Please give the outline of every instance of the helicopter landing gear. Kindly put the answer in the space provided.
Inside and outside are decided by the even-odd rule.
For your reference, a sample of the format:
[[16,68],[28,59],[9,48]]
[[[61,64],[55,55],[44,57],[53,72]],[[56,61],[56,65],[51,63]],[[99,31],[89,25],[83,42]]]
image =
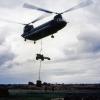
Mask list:
[[34,44],[36,44],[36,41],[34,41]]
[[26,41],[26,38],[23,40]]
[[51,35],[51,38],[54,38],[54,35]]

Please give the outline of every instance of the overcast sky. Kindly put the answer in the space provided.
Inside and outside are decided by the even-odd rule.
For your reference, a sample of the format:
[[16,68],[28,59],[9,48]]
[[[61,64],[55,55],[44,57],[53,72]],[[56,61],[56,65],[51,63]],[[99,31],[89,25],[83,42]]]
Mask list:
[[[43,49],[42,54],[43,52],[44,56],[49,56],[51,59],[51,61],[46,61],[42,62],[41,79],[43,81],[55,83],[99,83],[100,81],[100,16],[100,0],[93,0],[92,4],[86,7],[64,14],[63,15],[64,19],[69,22],[67,26],[55,34],[55,38],[53,40],[50,36],[43,39],[42,41],[43,45]],[[23,4],[25,3],[29,3],[52,11],[61,12],[73,6],[78,4],[81,1],[85,1],[83,0],[60,0],[56,1],[52,0],[0,0],[0,83],[6,83],[4,84],[11,83],[28,83],[26,82],[31,81],[35,82],[38,78],[39,61],[35,61],[35,59],[36,53],[40,53],[40,48],[41,40],[37,41],[38,42],[34,45],[33,41],[27,41],[25,42],[21,35],[23,32],[23,27],[25,27],[19,24],[11,23],[10,22],[10,21],[14,21],[23,23],[27,23],[33,20],[44,13],[39,11],[23,8]],[[34,28],[35,27],[48,21],[52,19],[55,15],[54,14],[34,24]]]

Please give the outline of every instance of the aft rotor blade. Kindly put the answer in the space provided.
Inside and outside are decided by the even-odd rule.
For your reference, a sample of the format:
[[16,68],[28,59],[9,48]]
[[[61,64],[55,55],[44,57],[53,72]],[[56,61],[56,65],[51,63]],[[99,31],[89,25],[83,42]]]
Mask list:
[[22,6],[25,8],[33,9],[41,11],[52,14],[53,13],[58,14],[58,13],[47,10],[39,7],[36,7],[36,6],[26,3]]
[[44,18],[49,16],[49,14],[45,14],[43,15],[42,15],[33,21],[27,24],[29,24],[34,23]]
[[26,24],[15,21],[13,21],[6,19],[0,18],[0,20],[8,23],[13,23],[17,24],[26,25]]
[[93,1],[91,0],[86,0],[73,7],[61,13],[61,14],[69,12],[77,9],[85,7],[93,3]]

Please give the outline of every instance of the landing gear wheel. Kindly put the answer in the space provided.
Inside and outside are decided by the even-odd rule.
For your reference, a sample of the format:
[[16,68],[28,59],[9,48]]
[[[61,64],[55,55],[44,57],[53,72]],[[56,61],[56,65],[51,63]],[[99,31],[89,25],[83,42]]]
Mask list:
[[54,35],[52,35],[51,38],[54,38]]
[[23,40],[26,41],[26,38]]
[[36,41],[34,41],[34,44],[36,44]]

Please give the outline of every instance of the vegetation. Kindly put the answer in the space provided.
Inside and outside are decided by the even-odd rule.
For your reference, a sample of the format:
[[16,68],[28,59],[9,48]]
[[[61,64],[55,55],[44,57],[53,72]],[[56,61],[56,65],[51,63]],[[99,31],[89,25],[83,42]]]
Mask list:
[[6,85],[0,85],[0,100],[51,100],[53,98],[66,98],[63,100],[81,100],[83,97],[83,100],[100,100],[100,84],[56,84],[44,83],[40,86],[42,87],[37,87],[37,85],[36,84],[32,84],[30,81],[28,85],[26,84],[18,84],[10,85],[12,84]]

